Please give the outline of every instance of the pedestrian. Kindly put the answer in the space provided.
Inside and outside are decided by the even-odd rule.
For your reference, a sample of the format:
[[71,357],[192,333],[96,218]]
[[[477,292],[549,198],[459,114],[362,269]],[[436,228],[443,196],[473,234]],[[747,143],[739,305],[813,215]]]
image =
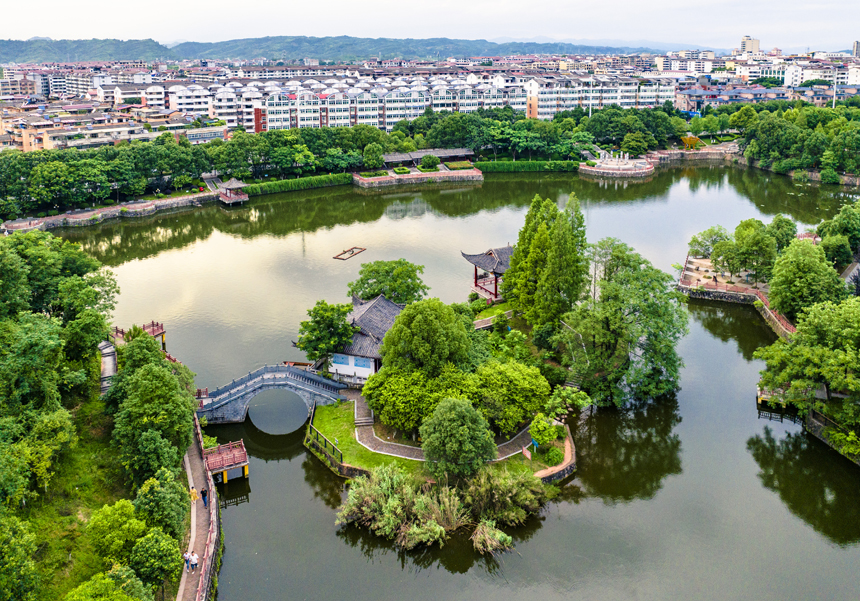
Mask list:
[[208,492],[206,488],[202,489],[200,494],[204,507],[208,507],[207,500],[208,496]]
[[190,559],[190,561],[191,573],[195,573],[194,572],[198,566],[199,557],[193,550]]
[[187,550],[183,555],[184,563],[185,561],[186,571],[190,571],[190,563],[191,553]]
[[192,486],[190,490],[191,503],[193,507],[196,503],[196,501],[199,497],[199,496],[195,488]]

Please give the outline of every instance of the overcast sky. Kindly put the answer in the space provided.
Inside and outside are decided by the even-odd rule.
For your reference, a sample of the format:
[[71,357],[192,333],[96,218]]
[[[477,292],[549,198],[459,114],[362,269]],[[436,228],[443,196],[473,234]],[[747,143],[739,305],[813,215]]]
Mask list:
[[5,1],[0,26],[0,38],[26,39],[37,35],[57,39],[103,38],[208,41],[280,35],[387,37],[490,39],[502,37],[526,38],[650,40],[726,48],[738,47],[740,36],[747,34],[760,39],[764,48],[806,48],[833,50],[849,48],[852,41],[860,38],[860,0],[827,0],[807,2],[802,0],[727,0],[717,3],[682,4],[674,0],[572,0],[491,0],[437,0],[413,2],[386,0],[152,0],[132,6],[106,4],[101,0],[78,0],[71,5],[64,0],[42,0],[34,12],[35,5],[19,0]]

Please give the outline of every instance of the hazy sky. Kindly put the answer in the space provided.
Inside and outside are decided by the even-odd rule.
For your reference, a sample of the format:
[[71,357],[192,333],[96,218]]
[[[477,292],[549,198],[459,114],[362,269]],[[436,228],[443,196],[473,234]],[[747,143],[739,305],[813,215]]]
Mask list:
[[674,0],[533,1],[511,0],[435,0],[419,2],[384,0],[205,0],[150,0],[132,8],[106,4],[100,0],[78,0],[72,6],[59,0],[41,0],[37,12],[29,2],[11,0],[5,3],[0,28],[0,38],[25,39],[39,35],[57,39],[104,38],[208,41],[282,35],[388,37],[491,39],[501,37],[530,38],[651,40],[727,48],[737,47],[741,36],[747,34],[761,39],[763,48],[813,48],[832,50],[849,48],[852,41],[860,38],[860,3],[856,0],[727,0],[717,3],[682,4]]

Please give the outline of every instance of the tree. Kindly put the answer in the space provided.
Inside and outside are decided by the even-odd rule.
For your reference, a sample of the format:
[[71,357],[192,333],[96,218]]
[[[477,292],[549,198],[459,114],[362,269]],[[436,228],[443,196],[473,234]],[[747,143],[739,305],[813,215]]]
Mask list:
[[733,240],[732,235],[723,226],[717,225],[709,228],[693,236],[689,243],[689,254],[694,256],[711,257],[712,252],[716,244],[720,242]]
[[432,170],[438,167],[440,163],[440,159],[436,156],[431,154],[425,154],[421,159],[420,163],[422,168],[426,170]]
[[571,367],[583,390],[598,404],[614,403],[620,405],[632,397],[650,398],[671,392],[676,388],[682,362],[676,351],[677,342],[687,333],[687,313],[683,303],[684,297],[670,288],[673,277],[656,269],[645,259],[617,240],[607,238],[592,248],[592,268],[595,284],[590,295],[563,318],[555,342],[564,349],[563,361]]
[[438,299],[425,299],[406,306],[396,318],[392,327],[385,335],[380,351],[383,359],[383,365],[392,369],[409,370],[420,369],[431,377],[435,377],[447,363],[459,364],[468,361],[469,340],[463,322],[453,310]]
[[363,160],[366,168],[371,169],[377,169],[382,167],[384,163],[383,158],[383,149],[381,145],[376,143],[371,143],[366,146],[364,150]]
[[632,157],[636,157],[648,151],[648,141],[645,135],[641,132],[632,132],[625,135],[621,145],[621,150],[629,153]]
[[774,238],[776,242],[778,252],[782,252],[797,235],[797,227],[795,222],[781,214],[777,214],[766,228],[766,233]]
[[131,472],[133,483],[138,487],[154,476],[162,468],[167,468],[173,471],[177,470],[181,457],[179,451],[155,429],[146,429],[139,438],[137,452],[131,455],[128,459],[127,469]]
[[746,130],[754,125],[758,119],[758,115],[753,107],[748,105],[746,105],[735,113],[730,116],[730,123],[731,127],[736,129],[743,134],[747,131]]
[[143,583],[154,587],[160,584],[166,579],[176,581],[181,574],[183,562],[178,542],[156,527],[134,545],[130,558],[129,565],[138,576]]
[[[766,368],[762,373],[762,386],[788,401],[795,403],[802,409],[812,406],[829,413],[849,426],[860,422],[860,379],[856,370],[857,350],[860,346],[860,298],[853,297],[840,302],[827,301],[807,307],[797,318],[797,330],[789,342],[781,339],[768,347],[761,348],[754,353],[756,358],[765,360]],[[825,389],[827,400],[831,401],[831,391],[837,390],[848,394],[838,405],[823,404],[817,401],[816,393],[823,385]],[[834,415],[834,411],[839,411],[840,415]]]
[[311,361],[323,361],[327,368],[333,354],[351,342],[353,335],[360,329],[348,323],[347,318],[352,308],[349,304],[330,304],[321,299],[307,312],[310,320],[300,322],[299,337],[296,345],[299,349],[303,350]]
[[35,536],[29,531],[27,523],[11,515],[0,513],[0,601],[36,601],[39,584],[39,578],[35,562],[33,558],[36,552]]
[[697,137],[704,131],[704,123],[702,117],[693,117],[690,121],[689,125],[689,129],[692,134]]
[[194,401],[189,392],[180,388],[177,378],[168,368],[161,365],[148,364],[135,371],[127,383],[128,397],[122,404],[116,417],[113,438],[120,448],[123,456],[123,463],[129,470],[134,455],[140,448],[140,439],[144,432],[151,429],[158,431],[160,435],[182,454],[192,442]]
[[529,259],[532,243],[542,223],[548,231],[558,212],[557,207],[554,202],[549,199],[543,200],[537,194],[532,201],[523,226],[520,230],[517,243],[514,248],[509,268],[506,272],[501,284],[501,291],[505,298],[520,310],[524,310],[527,305],[522,297],[528,294],[530,287],[536,286],[538,274],[533,273],[529,264]]
[[848,296],[846,287],[827,259],[823,249],[806,240],[795,239],[776,260],[770,282],[769,300],[772,307],[793,321],[806,308],[820,302],[830,301],[837,302]]
[[89,580],[80,585],[71,591],[65,596],[64,601],[135,601],[135,598],[129,595],[109,577],[102,573],[95,575]]
[[458,477],[468,477],[478,472],[486,462],[496,458],[497,450],[487,422],[482,416],[468,401],[460,399],[446,399],[437,406],[432,415],[421,427],[422,447],[429,470],[439,477],[447,475]]
[[477,390],[473,397],[476,407],[488,421],[503,434],[512,433],[545,405],[550,393],[549,384],[541,374],[539,369],[513,360],[503,362],[491,361],[481,365],[476,373],[478,380]]
[[138,515],[143,518],[149,527],[158,527],[175,538],[180,539],[183,533],[182,529],[187,501],[187,494],[181,484],[175,480],[173,472],[166,468],[160,468],[154,477],[147,480],[139,489],[134,502],[134,506]]
[[23,260],[15,253],[0,243],[0,319],[16,316],[18,312],[26,310],[29,306],[30,290],[27,277],[29,269]]
[[833,219],[822,222],[817,228],[817,234],[823,238],[832,235],[844,235],[848,237],[849,243],[852,249],[860,249],[860,207],[856,203],[842,206],[837,214]]
[[845,267],[853,261],[853,256],[848,237],[843,235],[832,235],[824,237],[820,244],[823,249],[826,257],[835,267]]
[[733,274],[739,273],[743,267],[743,262],[736,243],[732,240],[718,242],[715,246],[710,256],[713,265],[717,270],[729,272],[730,279]]
[[571,194],[564,210],[559,213],[552,226],[548,239],[548,249],[545,266],[538,281],[534,305],[526,310],[526,316],[531,324],[556,324],[562,315],[572,309],[583,293],[588,276],[587,243],[584,217],[580,209],[579,202],[575,195]]
[[382,294],[390,301],[400,304],[406,304],[418,301],[425,297],[429,287],[424,284],[420,277],[424,270],[423,266],[414,264],[402,259],[391,261],[376,261],[362,264],[358,279],[348,284],[348,295],[356,296],[363,300],[370,300]]
[[777,253],[776,239],[766,233],[766,229],[763,223],[755,218],[742,221],[737,227],[734,236],[738,258],[742,266],[750,271],[756,283],[763,277],[768,277]]
[[114,565],[113,568],[105,575],[117,585],[119,589],[132,598],[141,601],[153,601],[154,597],[152,591],[143,584],[131,568],[120,565]]
[[552,420],[542,413],[535,414],[535,416],[529,429],[530,437],[540,446],[548,444],[557,439],[559,435],[555,425],[553,425]]
[[93,513],[87,528],[87,533],[98,555],[109,564],[114,562],[124,564],[128,562],[132,550],[139,539],[144,536],[147,531],[147,525],[135,516],[135,509],[130,501],[123,499],[112,505],[106,505]]

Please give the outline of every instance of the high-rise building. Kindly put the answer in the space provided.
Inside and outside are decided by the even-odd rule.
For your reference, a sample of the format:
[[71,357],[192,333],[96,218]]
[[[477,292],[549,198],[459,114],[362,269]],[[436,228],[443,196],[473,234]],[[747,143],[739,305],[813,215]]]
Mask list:
[[852,53],[854,57],[860,57],[860,41],[855,41],[853,44],[853,51]]
[[759,53],[760,49],[760,40],[751,38],[750,36],[743,36],[741,40],[740,49],[740,53]]

